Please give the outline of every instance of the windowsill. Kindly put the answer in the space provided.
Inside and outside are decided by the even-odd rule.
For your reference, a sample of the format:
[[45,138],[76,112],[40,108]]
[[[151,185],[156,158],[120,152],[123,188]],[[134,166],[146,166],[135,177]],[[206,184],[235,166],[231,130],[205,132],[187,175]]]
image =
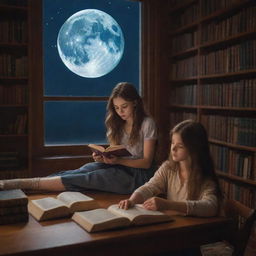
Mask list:
[[49,156],[35,157],[34,159],[38,161],[38,160],[40,161],[41,160],[45,161],[50,160],[54,160],[71,159],[90,159],[93,157],[90,155],[56,155],[54,156]]

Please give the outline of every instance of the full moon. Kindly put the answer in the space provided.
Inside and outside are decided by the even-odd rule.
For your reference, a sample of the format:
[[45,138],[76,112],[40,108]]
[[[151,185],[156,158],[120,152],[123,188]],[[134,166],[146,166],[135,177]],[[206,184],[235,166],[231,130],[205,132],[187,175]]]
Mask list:
[[119,25],[111,16],[104,12],[96,9],[85,9],[74,14],[68,18],[62,26],[58,34],[57,45],[59,55],[62,61],[69,70],[82,77],[91,78],[95,78],[103,76],[109,73],[117,66],[121,59],[124,51],[124,37],[121,29]]

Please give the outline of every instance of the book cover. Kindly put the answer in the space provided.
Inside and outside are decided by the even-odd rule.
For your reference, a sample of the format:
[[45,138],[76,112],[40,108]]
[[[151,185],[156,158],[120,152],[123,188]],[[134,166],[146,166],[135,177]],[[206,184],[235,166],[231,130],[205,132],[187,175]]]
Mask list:
[[92,144],[88,144],[90,145],[87,145],[91,150],[97,154],[102,155],[109,158],[113,155],[119,157],[131,156],[132,154],[122,145],[112,145],[106,148],[103,147],[103,146]]
[[63,192],[59,194],[56,198],[52,197],[47,197],[40,199],[30,200],[28,206],[28,211],[33,217],[39,221],[47,220],[52,219],[64,217],[68,217],[69,216],[76,211],[89,210],[94,209],[99,207],[98,203],[94,199],[83,194],[79,192],[74,192],[66,191],[68,192]]
[[14,206],[27,205],[28,203],[28,198],[25,194],[21,189],[14,189],[12,190],[6,190],[0,191],[0,207],[9,207]]

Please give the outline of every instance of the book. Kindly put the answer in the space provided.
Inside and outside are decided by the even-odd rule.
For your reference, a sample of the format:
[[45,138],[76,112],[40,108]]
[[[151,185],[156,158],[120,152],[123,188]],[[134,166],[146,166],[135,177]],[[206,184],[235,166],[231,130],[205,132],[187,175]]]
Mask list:
[[18,206],[4,207],[0,207],[0,219],[1,217],[2,216],[11,215],[25,213],[29,214],[28,213],[27,205],[20,205],[22,206]]
[[132,154],[122,145],[111,145],[105,148],[105,147],[98,145],[92,144],[88,144],[90,145],[87,145],[92,151],[99,155],[106,156],[104,157],[110,158],[112,154],[113,155],[119,157],[132,156]]
[[0,225],[13,224],[13,223],[26,222],[29,220],[29,216],[28,213],[21,213],[19,214],[9,215],[1,216],[0,219]]
[[98,203],[94,199],[83,194],[79,192],[73,192],[67,191],[59,194],[56,198],[52,197],[47,197],[39,199],[30,200],[28,204],[28,211],[36,220],[41,221],[58,218],[71,216],[72,213],[79,211],[89,210],[94,209],[99,207]]
[[110,206],[106,209],[100,208],[89,211],[75,212],[72,217],[73,222],[74,221],[87,231],[90,232],[95,232],[99,231],[112,229],[117,228],[121,228],[134,225],[143,225],[157,223],[172,221],[171,216],[166,214],[159,211],[153,211],[145,209],[142,205],[136,205],[132,208],[128,209],[129,210],[120,209],[117,204],[115,204]]
[[15,207],[22,205],[27,205],[28,203],[28,198],[24,192],[20,189],[14,189],[12,190],[6,190],[0,191],[0,206],[1,208],[6,207],[16,206]]

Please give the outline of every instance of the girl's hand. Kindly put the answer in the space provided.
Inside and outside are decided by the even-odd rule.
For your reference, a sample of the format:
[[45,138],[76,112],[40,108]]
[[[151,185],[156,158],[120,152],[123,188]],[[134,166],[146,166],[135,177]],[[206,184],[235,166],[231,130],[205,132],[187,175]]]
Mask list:
[[135,205],[134,202],[128,199],[124,200],[123,200],[119,202],[118,206],[119,208],[127,210],[128,209],[134,206]]
[[110,157],[112,158],[108,158],[103,156],[103,159],[104,163],[109,164],[117,164],[118,158],[119,157],[113,156]]
[[143,203],[143,205],[146,209],[151,210],[155,210],[153,211],[160,210],[164,210],[168,209],[169,202],[168,201],[168,200],[161,198],[157,197],[154,197],[150,198]]
[[104,161],[102,156],[94,152],[93,151],[92,156],[95,162],[99,162],[103,163]]

